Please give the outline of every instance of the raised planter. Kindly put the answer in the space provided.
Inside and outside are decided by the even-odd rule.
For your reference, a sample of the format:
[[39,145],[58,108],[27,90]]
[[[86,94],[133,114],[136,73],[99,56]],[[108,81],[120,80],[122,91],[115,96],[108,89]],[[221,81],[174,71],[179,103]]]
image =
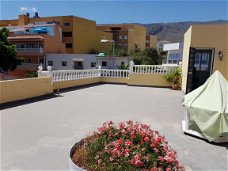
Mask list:
[[72,158],[74,154],[78,147],[79,146],[85,143],[84,142],[83,140],[82,140],[78,142],[74,144],[75,145],[71,148],[70,152],[69,167],[70,171],[87,171],[77,166],[72,160]]

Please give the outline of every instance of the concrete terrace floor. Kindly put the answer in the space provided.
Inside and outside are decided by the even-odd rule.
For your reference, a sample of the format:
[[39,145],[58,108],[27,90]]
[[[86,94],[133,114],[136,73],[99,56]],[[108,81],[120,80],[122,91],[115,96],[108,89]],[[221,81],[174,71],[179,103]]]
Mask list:
[[132,120],[150,124],[152,129],[158,130],[160,134],[164,134],[169,143],[173,148],[177,150],[179,160],[181,164],[187,166],[187,169],[198,170],[227,170],[227,144],[217,145],[211,144],[203,140],[199,139],[183,134],[181,124],[184,110],[180,103],[183,96],[182,92],[163,88],[137,87],[122,85],[101,84],[103,85],[90,86],[69,91],[69,90],[62,91],[59,96],[37,100],[26,103],[5,108],[1,112],[1,170],[68,170],[68,166],[69,152],[74,143],[92,132],[105,121],[112,120],[115,122],[125,121],[130,119]]

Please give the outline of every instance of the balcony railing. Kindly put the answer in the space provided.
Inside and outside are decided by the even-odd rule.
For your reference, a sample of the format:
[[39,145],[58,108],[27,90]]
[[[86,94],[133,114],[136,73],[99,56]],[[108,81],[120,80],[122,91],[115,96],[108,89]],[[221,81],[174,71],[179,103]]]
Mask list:
[[129,75],[129,70],[120,70],[114,69],[116,70],[106,69],[101,69],[100,72],[100,76],[102,77],[106,77],[121,78],[127,78]]
[[61,70],[59,71],[51,71],[52,76],[53,80],[53,82],[65,81],[70,80],[74,80],[86,78],[92,78],[101,76],[99,74],[99,70],[69,70],[63,71],[65,70]]
[[131,74],[164,74],[171,73],[176,66],[171,66],[153,65],[134,65],[130,67],[130,70],[107,69],[103,69],[83,70],[64,70],[46,71],[38,71],[39,78],[40,77],[51,76],[53,80],[53,82],[57,82],[64,81],[81,79],[86,78],[104,77],[115,78],[129,78],[130,73]]
[[171,73],[175,67],[176,66],[170,66],[154,65],[134,65],[133,68],[133,73],[146,74],[164,74]]
[[41,64],[29,63],[23,63],[25,62],[21,63],[21,64],[17,66],[20,67],[36,67],[36,68]]
[[38,53],[42,54],[43,52],[43,48],[16,48],[16,51],[19,53],[37,53],[38,55]]

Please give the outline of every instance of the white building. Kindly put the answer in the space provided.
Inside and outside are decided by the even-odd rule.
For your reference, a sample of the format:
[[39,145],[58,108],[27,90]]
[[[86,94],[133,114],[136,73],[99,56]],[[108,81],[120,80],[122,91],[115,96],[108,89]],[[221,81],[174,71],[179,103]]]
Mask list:
[[157,48],[160,52],[163,51],[164,44],[167,44],[171,42],[164,40],[161,41],[160,40],[157,44]]
[[95,54],[46,54],[45,65],[48,66],[52,66],[52,70],[61,70],[84,69],[94,69],[97,67],[96,64],[96,59]]
[[101,56],[96,56],[96,60],[97,66],[101,66],[102,69],[117,69],[117,66],[120,66],[121,64],[126,66],[127,65],[128,65],[130,61],[129,62],[129,58],[128,56],[122,57],[117,57]]
[[169,64],[177,65],[182,61],[183,51],[183,43],[167,43],[169,44],[164,44],[163,49],[163,51],[167,51],[167,57],[165,61],[163,61],[163,65],[167,64],[171,65]]

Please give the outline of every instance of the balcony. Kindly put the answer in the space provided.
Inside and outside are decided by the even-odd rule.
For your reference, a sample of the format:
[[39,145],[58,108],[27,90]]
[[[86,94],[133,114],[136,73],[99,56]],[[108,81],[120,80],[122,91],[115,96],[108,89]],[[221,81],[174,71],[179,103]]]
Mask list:
[[43,48],[16,48],[17,53],[20,54],[25,54],[32,55],[30,54],[37,55],[42,55],[43,53]]
[[26,68],[33,69],[37,69],[40,64],[30,63],[21,63],[21,65],[18,65],[17,68]]

